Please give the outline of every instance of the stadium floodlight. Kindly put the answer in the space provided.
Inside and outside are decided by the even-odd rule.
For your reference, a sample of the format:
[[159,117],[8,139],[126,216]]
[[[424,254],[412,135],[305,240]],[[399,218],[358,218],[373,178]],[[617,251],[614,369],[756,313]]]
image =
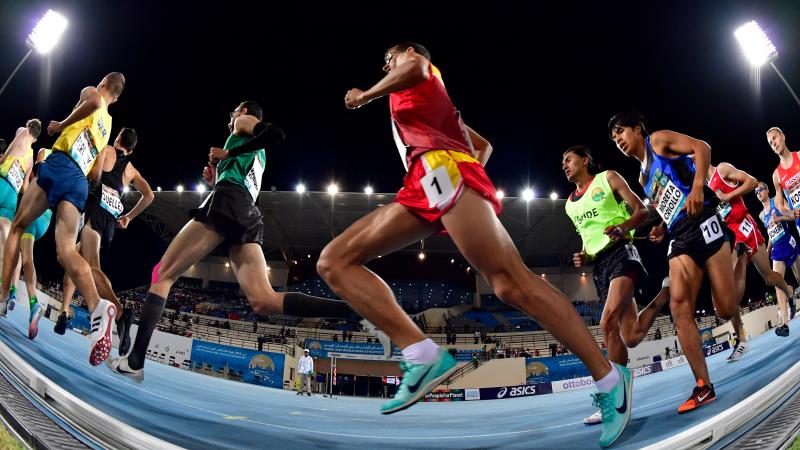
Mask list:
[[176,188],[176,191],[180,193],[182,193],[184,189],[184,187],[183,186],[179,184]]
[[327,188],[327,192],[331,195],[334,195],[339,192],[337,191],[339,190],[337,185],[334,183],[330,183]]
[[649,206],[650,204],[650,200],[649,198],[645,198],[643,201],[643,202],[645,206]]
[[734,34],[750,64],[757,67],[760,67],[767,63],[772,61],[777,58],[778,54],[776,48],[764,32],[755,21],[751,21],[737,28]]
[[551,192],[550,197],[551,200],[557,200],[558,198],[558,194],[555,192]]
[[161,186],[157,186],[157,192],[162,192],[162,190]]
[[196,186],[196,191],[199,193],[205,193],[206,191],[206,186],[203,184],[202,183],[198,183]]
[[522,195],[522,199],[527,202],[531,201],[534,197],[534,193],[532,189],[531,188],[527,188],[523,190]]
[[374,192],[372,187],[368,185],[368,186],[365,187],[364,192],[366,195],[370,195]]
[[127,193],[130,192],[130,187],[126,185],[123,189],[123,193]]
[[422,251],[421,250],[418,254],[418,259],[422,261],[423,260],[424,260],[426,256],[424,252]]
[[773,62],[779,56],[776,48],[764,31],[755,21],[751,21],[737,28],[734,34],[740,45],[745,56],[750,64],[755,68],[759,68],[768,63],[770,64],[789,91],[797,104],[800,106],[800,100],[786,79]]
[[504,191],[500,190],[497,190],[496,193],[496,198],[499,199],[503,199],[505,195]]
[[68,22],[63,16],[49,9],[46,14],[41,18],[26,40],[26,44],[29,48],[29,50],[18,64],[6,81],[0,89],[0,96],[4,92],[11,80],[15,75],[34,50],[41,54],[49,53],[56,45],[67,26]]
[[296,192],[301,194],[305,192],[306,191],[306,187],[302,183],[298,183],[295,188]]

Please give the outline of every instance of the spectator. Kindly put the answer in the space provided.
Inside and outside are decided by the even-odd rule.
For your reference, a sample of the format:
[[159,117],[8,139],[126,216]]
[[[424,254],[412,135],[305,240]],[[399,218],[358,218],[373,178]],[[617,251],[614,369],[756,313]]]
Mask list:
[[481,337],[481,335],[479,331],[477,329],[474,333],[474,344],[478,344]]
[[314,369],[314,364],[313,360],[309,355],[309,350],[305,348],[304,355],[298,361],[297,371],[300,376],[300,388],[298,391],[297,395],[301,395],[305,391],[310,396],[312,395],[310,382]]
[[660,328],[657,328],[655,332],[655,337],[654,335],[655,340],[659,340],[662,339],[662,336]]
[[671,352],[669,347],[666,347],[665,350],[665,356],[668,360],[671,356]]

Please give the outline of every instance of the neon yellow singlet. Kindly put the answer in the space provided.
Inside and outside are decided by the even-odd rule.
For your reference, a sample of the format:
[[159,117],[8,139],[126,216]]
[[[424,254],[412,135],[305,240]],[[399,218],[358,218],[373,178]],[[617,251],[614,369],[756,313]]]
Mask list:
[[99,152],[108,144],[112,123],[112,119],[108,112],[105,100],[101,98],[102,106],[86,118],[70,125],[64,129],[54,145],[53,150],[67,153],[78,165],[85,175],[90,171]]

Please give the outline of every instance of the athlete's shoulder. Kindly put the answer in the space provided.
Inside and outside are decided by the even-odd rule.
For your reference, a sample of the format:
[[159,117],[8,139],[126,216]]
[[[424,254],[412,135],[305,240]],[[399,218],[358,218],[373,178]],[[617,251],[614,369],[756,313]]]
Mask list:
[[80,98],[81,102],[90,102],[95,103],[98,107],[101,105],[102,99],[101,95],[95,86],[87,86],[81,91]]

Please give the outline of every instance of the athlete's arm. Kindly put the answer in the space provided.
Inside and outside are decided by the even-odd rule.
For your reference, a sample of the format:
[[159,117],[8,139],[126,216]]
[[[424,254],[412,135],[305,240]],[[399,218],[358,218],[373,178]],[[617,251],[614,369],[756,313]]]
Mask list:
[[756,179],[747,173],[734,167],[734,166],[728,163],[721,163],[717,166],[717,170],[720,176],[725,180],[730,180],[735,182],[738,186],[735,190],[727,194],[721,192],[717,192],[717,197],[722,201],[728,202],[735,197],[740,197],[754,190],[758,183]]
[[211,150],[211,160],[222,160],[231,157],[235,157],[247,153],[257,151],[261,149],[269,148],[282,142],[287,138],[282,129],[272,123],[262,122],[258,122],[253,128],[253,137],[243,144],[228,150],[221,149],[214,147]]
[[376,99],[394,92],[402,91],[410,88],[426,80],[431,76],[429,65],[429,61],[420,55],[414,54],[405,58],[404,62],[398,65],[387,73],[387,75],[372,87],[366,91],[354,88],[347,92],[345,99],[345,104],[348,109],[354,109],[364,105]]
[[800,219],[800,209],[796,210],[792,210],[789,205],[787,200],[784,196],[784,192],[780,180],[777,169],[773,171],[772,178],[774,188],[776,193],[774,198],[774,202],[777,209],[783,213],[783,211],[789,211],[788,215],[794,219]]
[[710,161],[710,147],[706,142],[691,137],[687,135],[667,130],[660,130],[651,134],[650,141],[654,151],[663,156],[673,156],[669,153],[681,155],[693,155],[696,167],[696,171],[691,190],[685,201],[686,212],[691,216],[696,216],[702,211],[704,200],[703,190]]
[[468,126],[464,125],[466,129],[473,148],[473,156],[484,166],[485,166],[494,149],[488,141]]
[[130,179],[132,183],[138,191],[142,193],[142,196],[134,207],[126,214],[120,217],[117,222],[117,227],[122,229],[127,228],[128,223],[136,217],[150,205],[154,199],[154,194],[149,184],[133,166],[132,163],[128,163],[124,176],[125,179]]
[[62,131],[65,128],[72,124],[88,117],[97,110],[102,107],[102,98],[98,91],[95,87],[86,87],[81,93],[79,104],[65,120],[60,122],[55,121],[51,121],[47,129],[49,135],[51,136]]
[[607,179],[614,194],[625,202],[633,210],[629,219],[618,225],[606,228],[605,233],[614,240],[622,238],[630,231],[635,229],[643,223],[649,216],[647,209],[641,200],[630,188],[627,182],[615,171],[609,170],[607,173]]

